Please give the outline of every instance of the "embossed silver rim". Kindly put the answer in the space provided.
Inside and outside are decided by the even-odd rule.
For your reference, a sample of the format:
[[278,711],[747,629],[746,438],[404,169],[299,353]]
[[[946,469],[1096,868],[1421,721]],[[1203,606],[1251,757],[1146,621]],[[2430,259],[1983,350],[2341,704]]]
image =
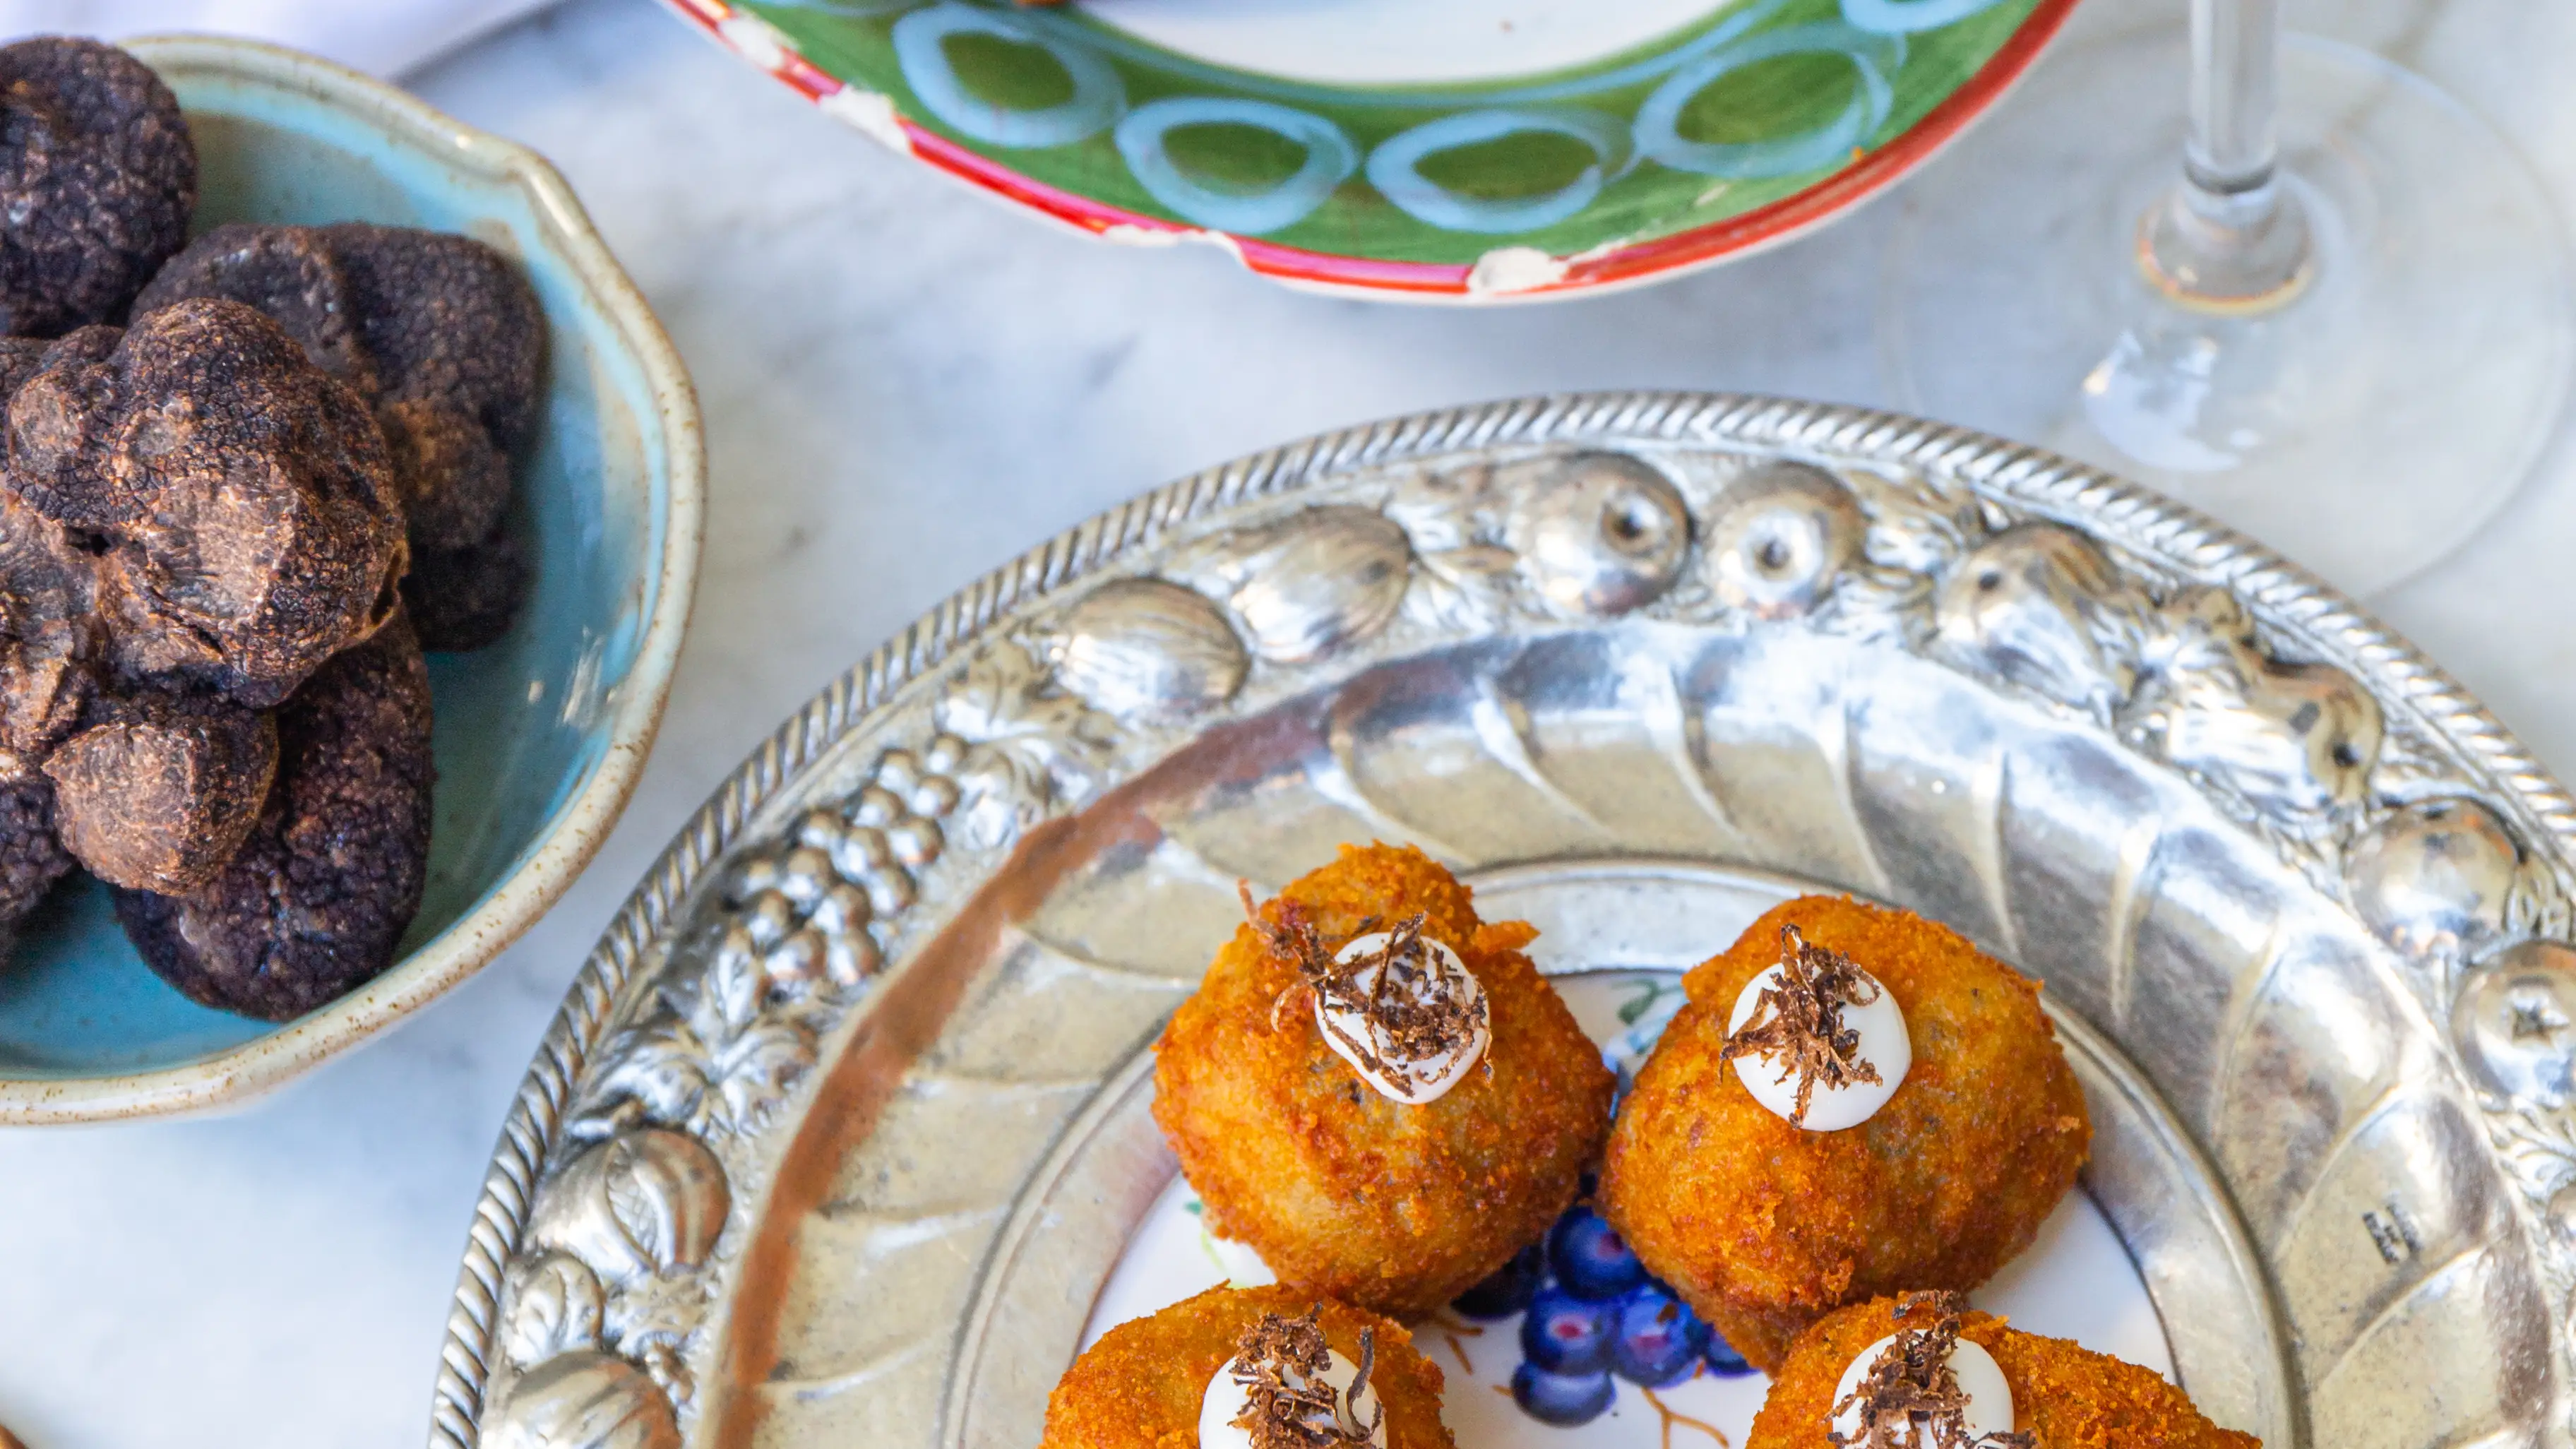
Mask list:
[[[585,964],[510,1114],[472,1229],[434,1405],[432,1445],[474,1445],[490,1380],[505,1272],[543,1270],[556,1255],[526,1253],[540,1181],[566,1170],[568,1110],[598,1108],[597,1054],[616,1015],[663,960],[714,863],[744,844],[752,821],[783,837],[795,827],[761,818],[827,751],[875,723],[903,691],[1000,629],[1025,624],[1059,601],[1059,592],[1181,528],[1259,509],[1366,469],[1484,450],[1702,445],[1850,468],[1905,470],[1936,481],[1958,504],[1995,510],[1990,541],[2022,527],[2029,535],[1999,557],[2038,569],[2096,568],[2107,549],[2200,596],[2217,616],[2197,619],[2214,639],[2257,630],[2315,666],[2265,658],[2261,666],[2353,718],[2289,779],[2233,779],[2226,749],[2167,764],[2238,804],[2273,798],[2291,815],[2313,806],[2344,895],[2383,939],[2437,961],[2436,995],[2493,968],[2491,946],[2567,933],[2568,843],[2576,804],[2484,709],[2401,639],[2293,564],[2158,497],[2043,452],[1916,420],[1850,409],[1733,396],[1624,394],[1541,399],[1417,416],[1296,443],[1192,476],[1087,522],[960,592],[823,692],[745,763],[670,846]],[[2564,1110],[2545,1101],[2482,1094],[2488,1137],[2519,1191],[2512,1216],[2544,1265],[2554,1377],[2564,1374],[2576,1155]],[[2400,720],[2442,757],[2428,772],[2457,788],[2378,810],[2367,838],[2342,803],[2372,766],[2383,720]],[[808,941],[798,965],[791,919],[752,935],[776,978],[857,983],[876,973],[875,959],[825,959],[834,931]],[[2088,706],[2087,680],[2003,652],[1982,659],[1986,672],[2075,708]],[[1796,607],[1794,577],[1766,580],[1758,568],[1718,590],[1748,615]],[[947,790],[962,742],[942,733],[922,761],[902,754],[896,787]],[[579,1346],[578,1336],[553,1346],[550,1374],[627,1362]],[[1837,525],[1793,512],[1786,525],[1831,551]],[[2354,702],[2298,671],[2346,671],[2368,698]],[[1219,657],[1176,672],[1157,687],[1185,691],[1227,662]],[[680,1442],[666,1403],[634,1444]],[[2461,994],[2460,1002],[2530,1000],[2537,986]],[[906,823],[904,802],[877,785],[880,822]],[[700,999],[714,1002],[729,952],[717,946]],[[1758,556],[1786,567],[1796,559],[1795,539]],[[2530,1063],[2485,1064],[2490,1075],[2531,1077]],[[2064,538],[2093,561],[2051,557]],[[522,1424],[510,1442],[553,1442]],[[1232,598],[1255,634],[1254,609]],[[2316,731],[2313,708],[2295,730]]]

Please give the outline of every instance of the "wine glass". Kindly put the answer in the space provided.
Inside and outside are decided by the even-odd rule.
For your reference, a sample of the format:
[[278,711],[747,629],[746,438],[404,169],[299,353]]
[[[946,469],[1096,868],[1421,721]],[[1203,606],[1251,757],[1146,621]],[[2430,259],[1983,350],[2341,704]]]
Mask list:
[[1887,256],[1878,320],[1883,356],[1907,408],[2048,446],[2151,484],[2280,549],[2357,595],[2382,591],[2438,562],[2502,508],[2556,427],[2575,338],[2566,253],[2553,211],[2525,162],[2486,122],[2427,81],[2363,49],[2281,33],[2277,0],[2191,0],[2188,34],[2133,32],[2051,56],[1986,125],[1910,184]]

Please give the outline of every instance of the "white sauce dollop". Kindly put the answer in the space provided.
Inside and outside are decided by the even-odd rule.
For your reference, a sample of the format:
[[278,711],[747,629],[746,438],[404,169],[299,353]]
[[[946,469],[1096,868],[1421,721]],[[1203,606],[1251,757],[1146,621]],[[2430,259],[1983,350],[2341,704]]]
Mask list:
[[[1384,1097],[1406,1105],[1424,1105],[1437,1100],[1463,1079],[1482,1057],[1490,1042],[1490,1021],[1480,1023],[1462,1046],[1452,1052],[1418,1061],[1398,1062],[1389,1041],[1361,1012],[1329,1009],[1318,995],[1314,1013],[1324,1041],[1365,1082]],[[1426,975],[1435,981],[1445,976],[1463,983],[1466,989],[1461,1005],[1470,1010],[1484,999],[1484,990],[1450,947],[1425,935],[1420,941],[1437,963]],[[1389,938],[1389,933],[1373,933],[1353,938],[1336,953],[1337,962],[1346,963],[1381,950]],[[1344,1037],[1361,1039],[1397,1076],[1382,1075],[1365,1063]],[[1425,983],[1416,984],[1416,997],[1426,996]],[[1374,974],[1361,978],[1362,986],[1374,985]]]
[[[1912,1061],[1910,1035],[1901,1009],[1885,986],[1863,970],[1861,979],[1876,989],[1875,998],[1866,1005],[1846,1004],[1841,1011],[1844,1026],[1859,1033],[1853,1057],[1874,1067],[1881,1081],[1836,1087],[1819,1082],[1813,1090],[1801,1127],[1820,1132],[1841,1131],[1864,1123],[1891,1099],[1908,1074]],[[1758,1103],[1784,1120],[1791,1120],[1797,1097],[1798,1076],[1776,1057],[1747,1055],[1734,1058],[1735,1073]],[[1780,984],[1784,969],[1776,965],[1753,978],[1740,993],[1729,1019],[1727,1031],[1730,1038],[1754,1019],[1764,989]]]
[[[1220,1368],[1206,1389],[1198,1429],[1199,1449],[1251,1449],[1250,1433],[1232,1422],[1243,1413],[1249,1401],[1245,1388],[1233,1378],[1237,1360],[1230,1360]],[[1329,1363],[1324,1378],[1338,1393],[1346,1393],[1357,1376],[1357,1364],[1336,1350],[1329,1350]],[[1363,1424],[1378,1414],[1374,1384],[1364,1389],[1350,1408]],[[1382,1418],[1370,1442],[1382,1449],[1388,1441]]]
[[[2011,1433],[2015,1420],[2013,1396],[1999,1365],[1984,1347],[1963,1338],[1955,1344],[1948,1361],[1965,1399],[1963,1418],[1972,1441],[1992,1433]],[[1836,1389],[1833,1402],[1839,1404],[1855,1390],[1878,1359],[1895,1345],[1897,1338],[1891,1335],[1866,1348],[1848,1367]],[[1847,1440],[1856,1442],[1861,1438],[1862,1416],[1856,1404],[1835,1417],[1831,1428]],[[1898,1431],[1899,1442],[1913,1444],[1919,1438],[1911,1425]]]

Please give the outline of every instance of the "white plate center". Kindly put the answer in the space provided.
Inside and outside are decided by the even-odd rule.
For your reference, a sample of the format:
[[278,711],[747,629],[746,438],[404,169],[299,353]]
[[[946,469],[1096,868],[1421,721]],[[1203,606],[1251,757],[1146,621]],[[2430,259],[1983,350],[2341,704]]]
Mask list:
[[1614,5],[1595,0],[1219,0],[1085,0],[1084,10],[1097,19],[1167,50],[1233,69],[1325,84],[1358,85],[1474,82],[1553,71],[1601,60],[1736,7],[1743,0],[1626,0]]

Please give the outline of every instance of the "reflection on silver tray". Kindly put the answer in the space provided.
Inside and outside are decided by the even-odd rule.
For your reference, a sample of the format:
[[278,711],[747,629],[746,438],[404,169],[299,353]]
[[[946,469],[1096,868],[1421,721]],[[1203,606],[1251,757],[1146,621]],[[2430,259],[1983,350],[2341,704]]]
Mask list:
[[[2376,623],[2262,550],[2098,473],[1987,439],[1877,414],[1719,396],[1553,398],[1417,418],[1300,444],[1190,478],[1090,523],[964,592],[829,690],[752,759],[672,847],[585,967],[510,1119],[470,1244],[435,1409],[434,1446],[887,1445],[1027,1449],[1115,1242],[1161,1180],[1150,1135],[1106,1133],[1136,1059],[1236,916],[1235,879],[1273,887],[1353,838],[1411,839],[1471,871],[1640,873],[1623,910],[1676,910],[1714,863],[1857,891],[1939,917],[2046,980],[2097,1092],[2129,1093],[2090,1183],[2146,1268],[2185,1383],[2214,1414],[2284,1446],[2569,1442],[2569,1292],[2576,1283],[2576,952],[2566,940],[2576,806],[2476,704]],[[1605,908],[1558,939],[1617,960],[1622,913]],[[1075,1232],[1030,1276],[1031,1238]]]

